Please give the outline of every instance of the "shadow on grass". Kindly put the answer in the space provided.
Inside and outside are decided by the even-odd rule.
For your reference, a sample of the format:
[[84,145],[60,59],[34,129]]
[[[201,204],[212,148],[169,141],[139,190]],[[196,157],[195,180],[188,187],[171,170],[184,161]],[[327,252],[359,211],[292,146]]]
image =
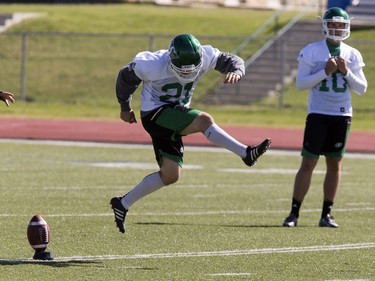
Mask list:
[[284,227],[280,224],[281,225],[265,225],[261,224],[257,225],[223,225],[203,224],[196,224],[178,223],[158,222],[137,222],[133,224],[144,225],[169,225],[174,226],[172,225],[179,226],[184,226],[182,225],[189,226],[205,226],[210,227],[215,226],[233,228],[235,227],[240,228],[277,228]]
[[49,266],[58,268],[61,267],[80,266],[88,264],[99,264],[102,262],[98,261],[91,261],[71,260],[65,261],[51,260],[45,261],[29,259],[0,259],[0,265],[11,265],[9,266],[16,265],[33,264]]
[[[29,259],[0,259],[0,266],[10,266],[30,264],[41,265],[59,268],[76,266],[85,266],[90,265],[97,268],[108,268],[108,266],[101,265],[102,263],[101,261],[77,260],[66,260],[62,261],[56,260],[51,260],[45,261]],[[125,266],[124,269],[148,270],[157,270],[157,268],[133,266]]]

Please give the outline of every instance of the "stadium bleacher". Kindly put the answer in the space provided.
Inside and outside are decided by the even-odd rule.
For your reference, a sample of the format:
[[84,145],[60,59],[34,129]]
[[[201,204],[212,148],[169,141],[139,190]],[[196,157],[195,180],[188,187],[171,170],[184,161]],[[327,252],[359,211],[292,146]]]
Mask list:
[[375,26],[375,1],[373,0],[360,0],[358,5],[354,6],[348,6],[346,10],[351,18],[354,18],[351,22],[352,27],[356,28],[373,27]]

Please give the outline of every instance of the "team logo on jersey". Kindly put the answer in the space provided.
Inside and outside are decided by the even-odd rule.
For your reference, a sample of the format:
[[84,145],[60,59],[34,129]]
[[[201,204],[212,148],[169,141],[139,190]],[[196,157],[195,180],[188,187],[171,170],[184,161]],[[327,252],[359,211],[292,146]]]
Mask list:
[[349,112],[349,110],[344,107],[340,107],[340,112]]
[[341,142],[339,142],[335,144],[334,147],[337,148],[341,148],[343,145],[343,143]]

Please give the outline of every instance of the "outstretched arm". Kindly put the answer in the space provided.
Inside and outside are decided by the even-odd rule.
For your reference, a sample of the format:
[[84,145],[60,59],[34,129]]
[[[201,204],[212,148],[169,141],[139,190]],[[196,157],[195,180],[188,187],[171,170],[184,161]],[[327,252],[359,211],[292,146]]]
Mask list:
[[242,77],[245,73],[245,68],[243,59],[236,55],[229,53],[221,53],[218,59],[216,64],[215,69],[216,70],[224,74],[227,74],[224,80],[224,83],[229,83],[233,84],[238,82]]

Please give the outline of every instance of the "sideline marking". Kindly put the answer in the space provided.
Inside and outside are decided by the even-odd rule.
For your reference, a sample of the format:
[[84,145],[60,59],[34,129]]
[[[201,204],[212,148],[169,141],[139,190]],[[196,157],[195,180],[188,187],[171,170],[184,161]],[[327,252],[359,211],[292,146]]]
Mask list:
[[217,273],[213,274],[205,274],[208,276],[248,276],[252,274],[250,273]]
[[[86,163],[78,163],[81,165],[87,165],[95,167],[112,168],[122,168],[120,169],[127,168],[141,170],[151,170],[158,169],[158,165],[154,163],[136,162],[88,162]],[[192,165],[186,164],[185,166],[184,164],[184,169],[203,169],[203,166],[199,165]],[[73,164],[77,164],[77,161],[76,163]]]
[[[63,141],[41,140],[35,140],[13,139],[0,139],[0,143],[22,144],[43,145],[65,146],[86,147],[112,148],[131,149],[152,149],[152,144],[129,144],[113,143],[95,142],[73,141]],[[222,148],[217,147],[205,146],[189,146],[185,146],[185,151],[201,151],[217,153],[217,152],[224,153],[232,153],[227,150]],[[272,149],[267,151],[266,155],[289,156],[296,156],[300,157],[300,150],[292,150]],[[345,152],[345,158],[373,159],[375,159],[375,153],[359,153]]]
[[[277,168],[259,169],[251,169],[233,168],[222,168],[224,169],[219,169],[216,171],[220,172],[239,173],[261,174],[296,174],[298,171],[298,169],[281,169]],[[325,174],[326,172],[327,171],[319,170],[318,169],[313,171],[313,174]],[[344,174],[344,172],[341,173]]]
[[[50,263],[82,261],[115,260],[147,259],[157,259],[178,258],[201,257],[213,257],[250,255],[269,254],[297,253],[334,251],[366,249],[375,248],[375,243],[358,243],[356,244],[328,245],[316,246],[295,247],[277,248],[250,249],[246,250],[232,250],[222,251],[200,252],[171,253],[149,254],[119,255],[108,255],[86,256],[57,257],[53,260],[45,262]],[[40,263],[41,261],[34,260],[31,258],[26,259],[0,259],[0,264],[23,263],[29,263],[33,262]]]
[[[285,214],[285,210],[277,210],[273,211],[261,210],[228,210],[224,211],[213,211],[191,212],[172,212],[150,213],[147,212],[143,213],[132,212],[131,216],[186,216],[209,215],[226,215],[251,214]],[[113,213],[96,213],[86,214],[73,213],[69,214],[46,214],[42,217],[102,217],[113,216]],[[335,212],[371,212],[375,211],[375,207],[365,207],[363,208],[341,208],[335,209]],[[8,218],[15,217],[27,217],[31,214],[0,214],[0,217]],[[321,212],[321,209],[304,209],[304,212],[308,213]]]
[[334,280],[323,280],[326,281],[369,281],[369,279],[336,279]]
[[[84,165],[96,167],[109,168],[119,168],[121,169],[126,168],[140,170],[153,170],[158,168],[157,164],[152,163],[138,162],[85,162],[81,163],[77,162],[73,162],[74,165]],[[298,171],[298,169],[283,169],[275,168],[257,169],[235,168],[224,168],[216,170],[219,172],[238,173],[265,174],[296,174]],[[205,169],[204,166],[198,165],[184,164],[184,170],[201,170]],[[312,174],[324,174],[327,172],[324,170],[320,170],[316,169]],[[346,172],[342,172],[342,174],[347,174]]]

